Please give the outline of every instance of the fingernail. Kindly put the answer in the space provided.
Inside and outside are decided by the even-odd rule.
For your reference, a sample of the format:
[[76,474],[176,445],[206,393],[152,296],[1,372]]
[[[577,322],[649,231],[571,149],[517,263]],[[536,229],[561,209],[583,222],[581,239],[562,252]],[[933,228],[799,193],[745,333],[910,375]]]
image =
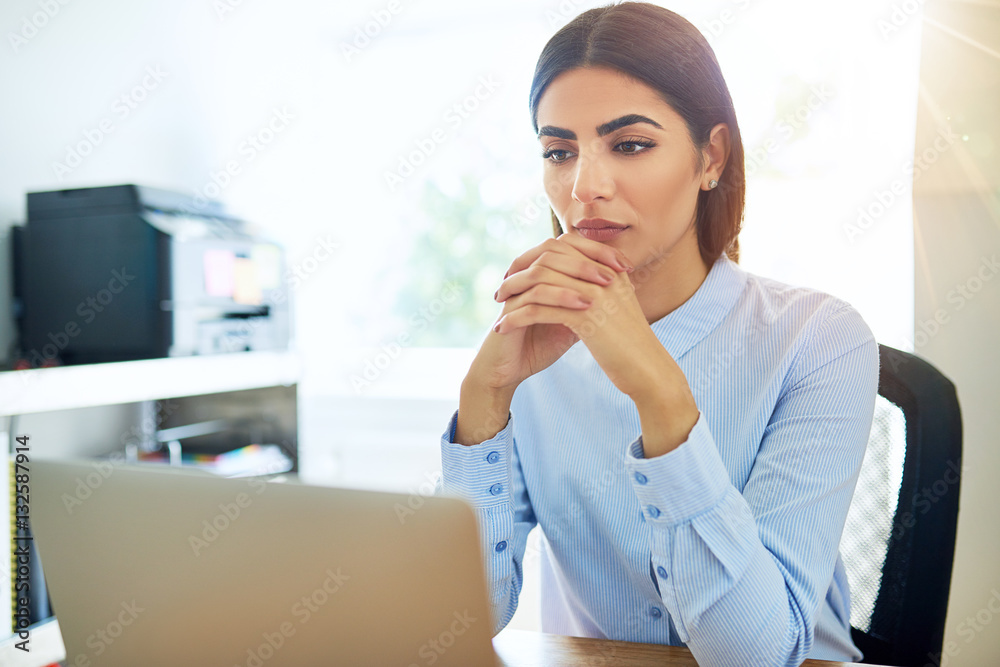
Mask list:
[[497,300],[499,291],[497,290],[494,295],[494,299],[495,301]]
[[494,332],[499,333],[500,326],[500,322],[498,322],[494,325],[493,330]]
[[604,281],[608,283],[613,282],[614,278],[614,276],[603,271],[600,271],[600,276]]
[[592,300],[588,298],[580,296],[578,296],[577,299],[580,305],[587,306],[591,305],[592,304]]
[[622,269],[628,272],[630,272],[634,271],[634,266],[622,260],[618,260],[618,262]]

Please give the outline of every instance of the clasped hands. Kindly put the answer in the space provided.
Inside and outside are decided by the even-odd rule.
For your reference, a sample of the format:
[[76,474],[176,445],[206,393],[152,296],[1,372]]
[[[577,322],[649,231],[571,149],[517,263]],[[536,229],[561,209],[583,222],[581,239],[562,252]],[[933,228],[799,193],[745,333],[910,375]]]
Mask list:
[[633,399],[640,413],[646,457],[664,453],[683,443],[697,419],[698,411],[684,375],[650,328],[630,277],[633,266],[622,252],[602,243],[566,233],[557,238],[547,240],[518,257],[512,264],[494,298],[504,304],[500,318],[479,352],[492,360],[490,374],[494,386],[514,386],[553,363],[581,339],[615,386]]

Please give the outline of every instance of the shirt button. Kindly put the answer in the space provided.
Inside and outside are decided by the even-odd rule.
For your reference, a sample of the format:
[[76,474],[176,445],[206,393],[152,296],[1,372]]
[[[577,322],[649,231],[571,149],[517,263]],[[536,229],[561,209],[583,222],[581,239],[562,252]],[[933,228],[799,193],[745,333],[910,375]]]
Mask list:
[[505,541],[501,541],[495,545],[495,550],[498,554],[499,553],[503,552],[507,547],[507,542]]
[[498,452],[493,451],[488,454],[486,458],[487,462],[492,464],[497,462],[500,458]]
[[491,486],[489,490],[492,495],[498,495],[502,492],[503,488],[501,484],[498,483]]
[[664,567],[660,566],[658,566],[656,570],[657,573],[661,578],[666,579],[668,576],[668,574]]
[[636,472],[634,476],[635,480],[640,484],[647,484],[648,479],[645,475],[640,472]]
[[651,505],[646,508],[650,516],[655,519],[659,517],[661,513],[657,507]]
[[662,612],[659,608],[654,606],[650,608],[649,613],[653,618],[658,619],[662,617]]

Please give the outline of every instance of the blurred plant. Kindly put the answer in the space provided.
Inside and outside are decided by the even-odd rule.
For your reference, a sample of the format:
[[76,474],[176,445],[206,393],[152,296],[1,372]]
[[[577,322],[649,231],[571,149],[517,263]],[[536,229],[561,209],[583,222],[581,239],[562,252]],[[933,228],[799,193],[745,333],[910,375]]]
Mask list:
[[430,326],[411,332],[413,346],[478,347],[490,327],[499,315],[501,306],[493,300],[493,295],[514,258],[544,238],[548,230],[548,214],[529,220],[509,206],[490,206],[483,201],[477,177],[468,173],[463,175],[456,195],[446,194],[434,181],[426,180],[420,199],[420,215],[427,229],[415,238],[406,265],[407,283],[398,294],[392,314],[408,319],[421,308],[439,298],[449,282],[457,283],[464,297],[436,317]]

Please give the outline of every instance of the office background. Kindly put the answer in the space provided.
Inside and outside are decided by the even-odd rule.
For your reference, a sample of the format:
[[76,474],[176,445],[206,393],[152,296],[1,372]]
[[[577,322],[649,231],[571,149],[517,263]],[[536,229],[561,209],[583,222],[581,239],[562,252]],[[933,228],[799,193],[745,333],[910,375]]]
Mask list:
[[[511,257],[549,235],[536,144],[527,118],[527,91],[536,56],[552,32],[595,2],[320,1],[204,0],[134,4],[119,0],[13,0],[0,7],[0,83],[6,93],[0,142],[0,348],[6,356],[13,338],[10,310],[9,226],[25,221],[25,191],[133,182],[216,198],[284,244],[294,277],[295,342],[304,366],[299,391],[301,475],[318,483],[416,491],[433,480],[439,467],[437,439],[455,405],[459,383],[496,308],[489,301]],[[1000,288],[994,256],[1000,252],[1000,123],[1000,11],[996,2],[849,2],[805,7],[790,0],[663,3],[700,27],[715,48],[731,88],[747,150],[749,183],[743,265],[754,272],[832,292],[858,306],[881,342],[925,356],[957,384],[964,414],[965,440],[960,525],[946,638],[961,648],[950,664],[978,665],[1000,656],[1000,638],[990,624],[1000,597],[1000,538],[992,515],[1000,466],[996,383]],[[518,623],[533,624],[530,587]],[[78,430],[80,452],[99,447]]]

